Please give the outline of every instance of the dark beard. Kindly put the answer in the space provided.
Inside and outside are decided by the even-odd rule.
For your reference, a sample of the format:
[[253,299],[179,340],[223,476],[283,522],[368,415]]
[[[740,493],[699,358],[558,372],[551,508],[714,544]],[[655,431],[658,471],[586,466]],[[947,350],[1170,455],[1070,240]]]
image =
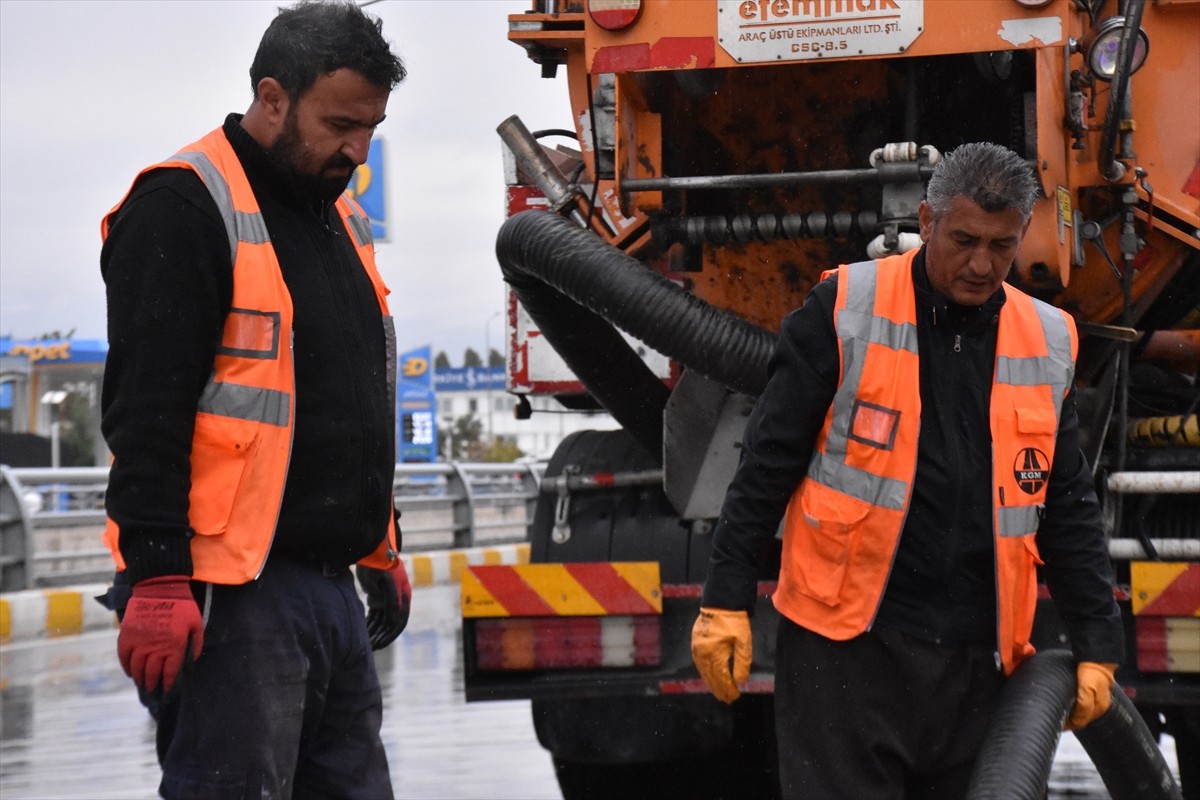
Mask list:
[[290,112],[284,123],[284,128],[277,140],[266,151],[278,170],[287,177],[300,198],[324,202],[333,202],[345,191],[353,177],[354,162],[339,154],[327,161],[324,167],[348,166],[352,170],[345,176],[327,176],[305,172],[297,166],[301,161],[303,149],[294,119]]

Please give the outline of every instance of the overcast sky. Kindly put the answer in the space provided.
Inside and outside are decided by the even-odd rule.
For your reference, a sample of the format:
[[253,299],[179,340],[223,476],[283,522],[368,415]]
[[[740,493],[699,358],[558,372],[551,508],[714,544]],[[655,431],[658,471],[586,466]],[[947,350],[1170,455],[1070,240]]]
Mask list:
[[[0,0],[0,333],[20,339],[74,329],[76,338],[106,338],[104,290],[98,267],[100,217],[124,194],[136,172],[217,127],[229,111],[245,112],[250,100],[248,69],[259,39],[282,2],[257,0]],[[510,114],[519,114],[530,129],[571,127],[565,76],[545,81],[520,47],[507,41],[507,15],[528,10],[528,0],[381,0],[366,9],[383,20],[383,33],[406,62],[410,74],[392,95],[386,120],[376,132],[386,143],[387,206],[391,240],[378,245],[378,264],[389,287],[401,351],[429,343],[459,364],[464,348],[502,343],[503,284],[494,257],[495,234],[503,221],[504,190],[500,142],[494,128]]]

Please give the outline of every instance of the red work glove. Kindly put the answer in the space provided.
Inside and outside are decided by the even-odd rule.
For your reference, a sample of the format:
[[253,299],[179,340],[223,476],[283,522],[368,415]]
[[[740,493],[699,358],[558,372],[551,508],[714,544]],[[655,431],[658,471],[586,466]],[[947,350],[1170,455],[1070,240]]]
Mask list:
[[170,691],[175,684],[186,659],[199,659],[203,644],[204,623],[190,588],[190,578],[181,574],[146,579],[135,584],[123,617],[118,638],[118,655],[122,667],[145,692],[156,692],[160,687],[164,693]]
[[1113,663],[1088,662],[1084,661],[1077,664],[1077,691],[1075,703],[1064,727],[1065,730],[1074,731],[1085,727],[1096,720],[1109,710],[1112,700],[1112,693],[1115,682],[1115,672],[1118,665]]
[[367,629],[373,651],[390,645],[405,629],[410,615],[412,590],[403,561],[398,561],[393,569],[383,570],[360,565],[356,567],[357,578],[367,598],[368,609],[366,619]]
[[[731,703],[742,694],[736,685],[748,681],[752,657],[752,632],[747,612],[714,608],[702,607],[692,630],[691,647],[694,662],[699,673],[714,696],[723,703]],[[732,657],[732,677],[730,666]]]

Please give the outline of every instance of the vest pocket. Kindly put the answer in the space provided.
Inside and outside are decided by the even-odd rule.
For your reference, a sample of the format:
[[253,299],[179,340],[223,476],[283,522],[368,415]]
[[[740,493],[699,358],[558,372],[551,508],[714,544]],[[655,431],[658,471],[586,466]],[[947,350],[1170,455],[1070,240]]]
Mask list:
[[191,489],[189,495],[189,524],[198,535],[218,535],[226,531],[245,470],[255,446],[255,425],[246,421],[202,413],[197,415],[191,455]]
[[837,606],[841,600],[842,591],[858,525],[867,515],[869,508],[867,504],[810,480],[806,484],[799,499],[799,525],[795,533],[803,537],[794,551],[798,556],[795,564],[798,587],[802,593],[828,606]]
[[1046,435],[1054,435],[1057,430],[1057,419],[1053,408],[1015,406],[1016,426],[1018,431],[1023,434]]
[[1040,557],[1040,553],[1035,540],[1035,535],[1031,534],[1022,537],[1023,544],[1026,552],[1033,563],[1039,566],[1045,564]]

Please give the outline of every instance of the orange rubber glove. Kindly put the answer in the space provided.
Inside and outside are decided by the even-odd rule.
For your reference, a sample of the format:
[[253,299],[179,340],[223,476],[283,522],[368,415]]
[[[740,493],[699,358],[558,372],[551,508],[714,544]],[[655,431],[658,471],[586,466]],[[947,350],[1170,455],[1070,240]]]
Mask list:
[[1075,703],[1064,727],[1065,730],[1074,731],[1084,728],[1107,712],[1111,704],[1117,664],[1084,661],[1077,664],[1077,690]]
[[[691,648],[694,662],[699,673],[713,695],[722,702],[731,703],[742,694],[736,685],[748,681],[752,658],[752,632],[747,612],[703,607],[692,629]],[[730,665],[731,657],[733,662],[731,675]]]

